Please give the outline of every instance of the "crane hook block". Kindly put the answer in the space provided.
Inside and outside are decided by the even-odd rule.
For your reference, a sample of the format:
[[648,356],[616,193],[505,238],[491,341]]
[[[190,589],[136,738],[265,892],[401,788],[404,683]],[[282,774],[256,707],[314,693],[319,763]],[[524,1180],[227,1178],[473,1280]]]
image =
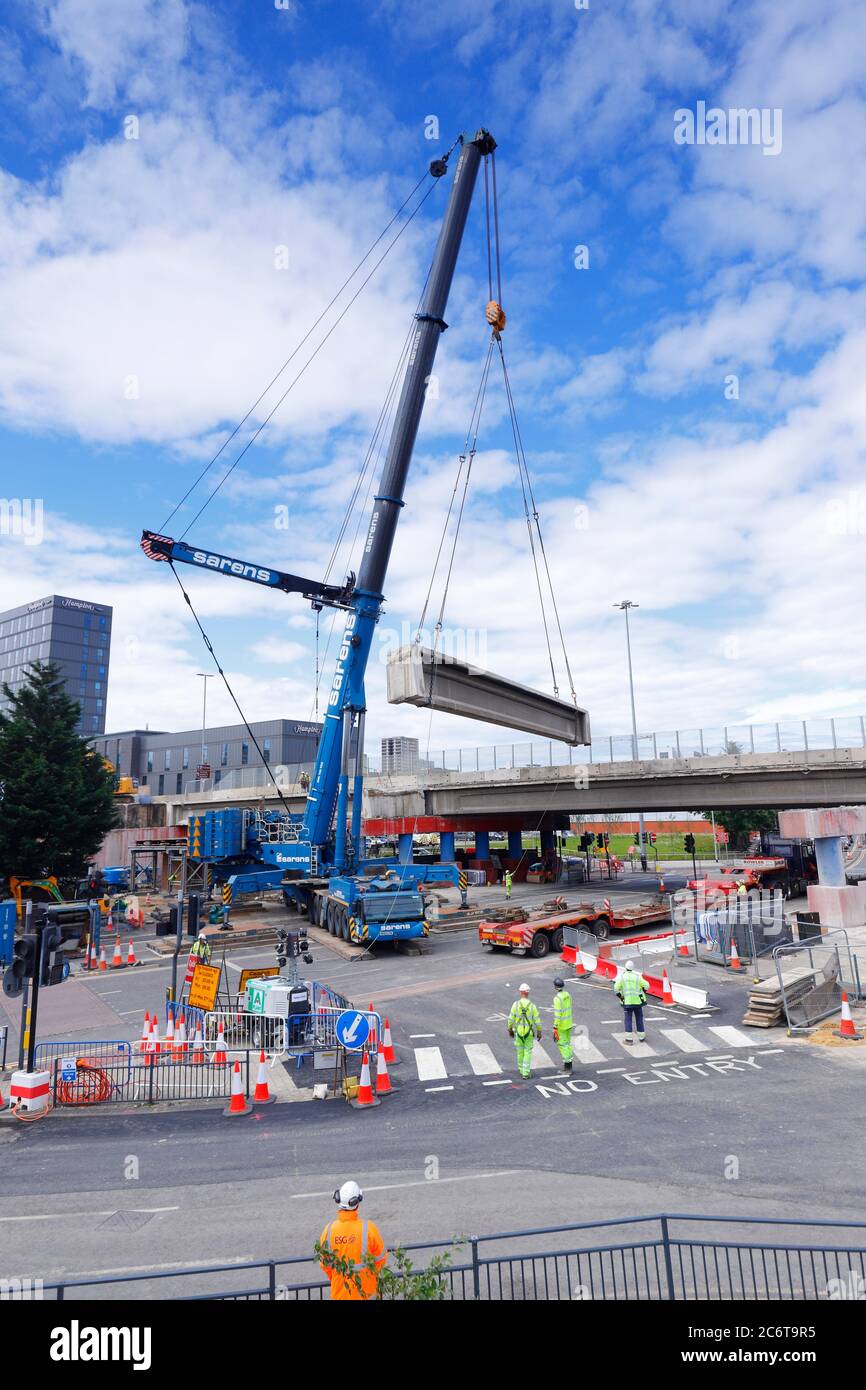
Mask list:
[[435,178],[440,178],[446,174],[448,166],[446,160],[442,158],[438,158],[431,161],[429,168],[430,174]]
[[502,308],[498,302],[491,300],[486,307],[486,317],[487,321],[497,333],[501,332],[504,328],[506,324],[506,316]]

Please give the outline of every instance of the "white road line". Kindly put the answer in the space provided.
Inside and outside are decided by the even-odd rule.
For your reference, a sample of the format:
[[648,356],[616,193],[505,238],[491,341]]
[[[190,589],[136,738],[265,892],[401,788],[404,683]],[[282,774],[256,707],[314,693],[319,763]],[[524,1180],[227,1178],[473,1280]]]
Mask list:
[[425,1093],[429,1093],[447,1091],[454,1091],[454,1085],[447,1085],[445,1086],[429,1087],[425,1088]]
[[500,1080],[488,1081],[483,1082],[482,1085],[487,1086],[499,1086],[512,1083],[509,1079],[505,1078]]
[[726,1025],[709,1025],[709,1031],[715,1034],[720,1040],[733,1047],[748,1047],[753,1048],[759,1044],[738,1028]]
[[626,1071],[627,1069],[623,1067],[616,1067],[612,1068],[599,1068],[598,1074],[607,1074],[622,1073]]
[[438,1047],[414,1048],[414,1054],[419,1081],[429,1081],[447,1077],[448,1073],[444,1063],[441,1051]]
[[625,1042],[626,1034],[614,1032],[611,1036],[626,1050],[636,1057],[640,1057],[657,1056],[657,1051],[645,1042],[632,1041],[630,1044]]
[[479,1036],[483,1034],[483,1030],[459,1030],[457,1036]]
[[588,1064],[605,1061],[606,1059],[603,1053],[585,1037],[580,1036],[572,1039],[573,1051],[576,1058],[582,1063]]
[[662,1028],[658,1031],[682,1052],[690,1053],[708,1051],[708,1046],[686,1030],[677,1028],[669,1029]]
[[531,1066],[532,1069],[540,1069],[548,1067],[554,1068],[559,1064],[554,1062],[536,1039],[533,1043]]
[[[437,1185],[459,1182],[481,1180],[498,1177],[515,1175],[521,1170],[501,1170],[499,1171],[441,1177],[436,1179]],[[429,1179],[407,1181],[375,1186],[365,1185],[364,1192],[385,1191],[418,1186],[425,1187],[429,1185]],[[290,1200],[297,1200],[328,1197],[333,1197],[333,1191],[321,1191],[296,1194],[290,1194]],[[485,1083],[489,1084],[502,1084],[500,1083]]]
[[491,1048],[486,1043],[476,1043],[472,1044],[464,1044],[464,1050],[474,1073],[479,1076],[501,1074],[502,1068],[498,1062]]
[[410,1040],[421,1039],[427,1039],[435,1037],[437,1035],[434,1033],[427,1033],[421,1034],[409,1035]]
[[123,1011],[117,1011],[119,1017],[128,1016],[136,1014],[140,1014],[142,1015],[147,1011],[140,1008],[138,1009]]
[[786,1050],[782,1048],[774,1048],[772,1049],[763,1049],[761,1055],[768,1055],[782,1053]]
[[120,989],[102,992],[93,991],[97,997],[107,997],[111,995],[117,994],[122,992]]
[[[107,1211],[86,1211],[38,1214],[30,1214],[0,1217],[0,1222],[6,1223],[32,1221],[54,1220],[63,1218],[109,1216],[115,1215],[115,1210]],[[165,1207],[123,1210],[122,1214],[153,1214],[176,1211],[180,1209],[178,1205]]]

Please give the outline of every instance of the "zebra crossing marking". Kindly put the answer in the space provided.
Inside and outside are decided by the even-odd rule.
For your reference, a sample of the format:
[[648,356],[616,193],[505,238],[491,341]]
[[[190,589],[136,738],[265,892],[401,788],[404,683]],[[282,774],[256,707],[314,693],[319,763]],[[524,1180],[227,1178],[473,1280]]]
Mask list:
[[572,1045],[574,1057],[583,1064],[590,1064],[607,1060],[602,1052],[583,1034],[572,1038]]
[[656,1049],[652,1048],[648,1043],[635,1041],[628,1043],[625,1040],[628,1035],[621,1033],[614,1032],[611,1036],[626,1050],[632,1055],[636,1057],[648,1057],[657,1055]]
[[417,1072],[419,1081],[429,1081],[446,1078],[448,1073],[439,1047],[414,1048]]
[[709,1030],[728,1046],[737,1047],[752,1047],[756,1046],[756,1041],[737,1028],[729,1025],[708,1025]]
[[463,1044],[464,1050],[475,1075],[483,1076],[488,1075],[501,1074],[502,1069],[489,1045],[484,1043],[476,1043],[472,1044]]
[[702,1052],[709,1050],[707,1045],[686,1030],[679,1028],[667,1029],[661,1028],[659,1032],[671,1042],[680,1050],[687,1053]]
[[533,1046],[531,1062],[531,1069],[536,1070],[546,1068],[555,1068],[560,1064],[553,1061],[536,1038],[533,1042]]

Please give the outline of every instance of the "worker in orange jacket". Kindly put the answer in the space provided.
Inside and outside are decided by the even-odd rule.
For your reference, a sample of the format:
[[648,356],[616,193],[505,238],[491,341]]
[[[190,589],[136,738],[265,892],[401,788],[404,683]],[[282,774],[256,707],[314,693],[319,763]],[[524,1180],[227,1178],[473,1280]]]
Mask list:
[[334,1199],[338,1207],[338,1218],[324,1228],[320,1244],[330,1249],[335,1255],[353,1262],[360,1288],[354,1277],[347,1277],[322,1263],[322,1268],[331,1281],[331,1300],[351,1300],[360,1301],[374,1299],[377,1293],[377,1276],[362,1263],[365,1257],[373,1255],[377,1271],[387,1262],[387,1251],[376,1223],[360,1220],[358,1209],[363,1197],[363,1192],[355,1181],[349,1180],[334,1192]]

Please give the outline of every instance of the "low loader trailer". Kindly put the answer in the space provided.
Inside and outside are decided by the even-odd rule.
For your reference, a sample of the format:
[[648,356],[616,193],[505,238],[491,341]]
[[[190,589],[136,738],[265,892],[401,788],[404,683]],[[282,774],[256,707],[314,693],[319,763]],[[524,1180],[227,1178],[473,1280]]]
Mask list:
[[581,903],[571,908],[561,899],[532,912],[517,908],[503,911],[480,923],[478,930],[479,940],[486,950],[504,949],[516,954],[542,958],[551,952],[561,954],[564,944],[564,927],[571,926],[590,932],[600,940],[606,940],[613,931],[641,931],[644,927],[668,924],[670,917],[668,902],[656,901],[620,907],[612,905],[607,899],[603,904]]

